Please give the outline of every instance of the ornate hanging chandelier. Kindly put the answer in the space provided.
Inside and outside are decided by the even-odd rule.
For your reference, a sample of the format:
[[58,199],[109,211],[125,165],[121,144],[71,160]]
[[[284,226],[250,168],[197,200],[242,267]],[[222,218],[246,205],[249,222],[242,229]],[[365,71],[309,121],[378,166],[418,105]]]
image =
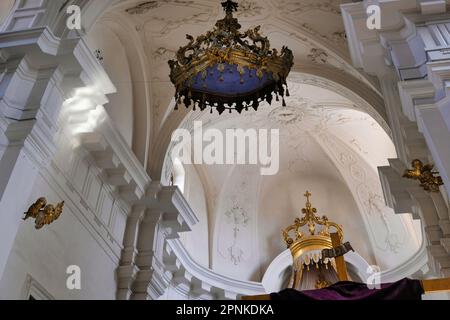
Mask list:
[[176,111],[182,102],[188,109],[193,104],[193,111],[197,108],[203,110],[216,108],[220,115],[226,110],[235,110],[239,113],[250,108],[257,110],[261,102],[266,101],[271,104],[274,94],[278,102],[281,96],[283,106],[287,106],[283,97],[289,96],[286,79],[293,65],[293,55],[290,49],[283,47],[280,53],[275,49],[270,49],[270,43],[267,37],[261,36],[259,26],[244,33],[240,32],[241,26],[233,14],[238,8],[238,3],[228,0],[221,3],[226,13],[225,19],[217,21],[215,28],[211,31],[194,39],[191,35],[186,35],[190,43],[180,48],[176,55],[176,60],[170,60],[169,65],[171,70],[170,78],[176,89]]

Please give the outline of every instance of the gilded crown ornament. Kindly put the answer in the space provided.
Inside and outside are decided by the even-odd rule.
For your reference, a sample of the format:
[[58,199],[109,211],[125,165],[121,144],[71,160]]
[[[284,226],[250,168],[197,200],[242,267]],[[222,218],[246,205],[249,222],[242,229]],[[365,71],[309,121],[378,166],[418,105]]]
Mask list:
[[[330,221],[326,216],[320,217],[317,214],[317,209],[312,206],[311,199],[312,194],[308,191],[304,195],[306,198],[306,206],[302,209],[303,217],[295,219],[294,224],[283,230],[283,238],[292,255],[293,260],[292,273],[289,287],[301,290],[313,289],[307,284],[315,279],[314,288],[319,289],[326,287],[339,280],[338,275],[341,261],[338,259],[347,252],[353,250],[349,243],[341,245],[344,237],[342,226]],[[305,278],[306,273],[310,274]]]
[[412,169],[405,170],[403,177],[414,180],[419,180],[421,186],[425,191],[432,192],[439,192],[439,187],[443,185],[443,181],[438,172],[433,171],[435,165],[427,164],[423,164],[423,162],[417,159],[412,162]]
[[[329,221],[326,216],[321,217],[317,216],[317,209],[312,206],[311,199],[312,194],[307,191],[304,196],[307,198],[306,207],[302,209],[303,217],[295,219],[294,224],[288,227],[282,232],[285,243],[290,250],[295,260],[301,256],[308,252],[314,252],[314,257],[310,255],[305,257],[309,265],[309,259],[314,258],[316,261],[322,259],[322,250],[327,249],[333,249],[330,233],[330,228],[334,228],[342,242],[344,237],[342,227],[334,222]],[[306,228],[306,230],[302,230],[302,228]],[[329,258],[334,258],[330,256]]]
[[239,113],[250,108],[257,110],[261,102],[266,101],[271,105],[274,94],[277,100],[282,99],[284,107],[286,105],[284,97],[289,95],[286,79],[293,65],[293,52],[285,46],[280,52],[276,49],[270,49],[270,43],[268,39],[260,34],[260,26],[243,32],[237,18],[232,15],[238,8],[238,3],[228,0],[221,4],[226,14],[224,19],[217,21],[214,29],[194,39],[191,35],[187,35],[188,44],[177,51],[176,60],[169,60],[170,71],[170,78],[176,89],[175,97],[177,110],[179,104],[183,103],[188,108],[193,105],[193,111],[197,108],[203,111],[209,107],[212,113],[214,107],[221,114],[227,110],[235,110]]

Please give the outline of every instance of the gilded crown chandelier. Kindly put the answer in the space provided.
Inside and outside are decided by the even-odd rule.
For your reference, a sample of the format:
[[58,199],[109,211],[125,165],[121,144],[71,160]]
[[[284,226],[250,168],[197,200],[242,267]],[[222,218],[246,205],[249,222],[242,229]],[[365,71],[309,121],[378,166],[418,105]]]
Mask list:
[[284,97],[289,95],[286,79],[293,65],[293,55],[290,49],[283,47],[280,52],[276,49],[270,49],[270,43],[268,39],[260,34],[260,26],[242,33],[240,24],[233,14],[238,8],[238,3],[228,0],[222,3],[226,15],[224,19],[217,21],[214,29],[196,38],[186,35],[189,42],[186,46],[180,48],[176,55],[176,60],[169,60],[170,78],[176,89],[175,99],[176,103],[175,110],[182,103],[188,108],[192,106],[194,111],[198,108],[203,111],[208,108],[212,111],[215,107],[220,114],[227,110],[235,110],[239,113],[250,108],[257,110],[260,104],[266,100],[270,105],[275,97],[277,101],[282,100],[283,106],[287,106]]

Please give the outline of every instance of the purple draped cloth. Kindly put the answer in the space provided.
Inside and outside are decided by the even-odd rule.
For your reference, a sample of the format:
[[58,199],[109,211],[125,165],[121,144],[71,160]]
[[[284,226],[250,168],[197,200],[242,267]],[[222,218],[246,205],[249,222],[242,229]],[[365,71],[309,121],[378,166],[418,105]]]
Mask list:
[[366,283],[364,284],[352,282],[339,282],[329,287],[323,289],[303,291],[298,291],[294,289],[288,289],[284,290],[279,293],[271,293],[271,300],[293,300],[300,301],[323,300],[409,300],[421,300],[424,293],[420,280],[403,279],[403,280],[393,283],[381,285],[381,289],[369,289]]

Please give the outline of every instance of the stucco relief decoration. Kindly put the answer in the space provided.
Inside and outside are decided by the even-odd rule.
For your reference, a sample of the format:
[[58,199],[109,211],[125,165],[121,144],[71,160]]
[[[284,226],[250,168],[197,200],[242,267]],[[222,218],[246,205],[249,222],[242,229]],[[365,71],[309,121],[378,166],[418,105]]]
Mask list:
[[[209,20],[209,16],[208,7],[199,9],[198,6],[195,6],[195,1],[172,0],[161,0],[157,1],[147,1],[125,10],[128,14],[135,16],[143,16],[146,18],[142,19],[136,20],[136,26],[135,27],[138,32],[145,32],[145,36],[149,38],[149,42],[150,42],[157,38],[162,38],[172,31],[188,24],[201,24],[206,22]],[[165,5],[169,5],[181,7],[197,8],[190,15],[176,18],[175,17],[163,16],[155,10]],[[146,29],[146,27],[149,23],[153,24],[150,28]]]
[[309,55],[306,57],[312,62],[318,64],[326,64],[328,60],[328,55],[325,50],[318,48],[312,48]]
[[240,2],[239,0],[239,7],[237,13],[236,13],[238,17],[242,18],[253,17],[262,14],[264,8],[258,2],[258,1],[241,0]]
[[357,164],[352,164],[350,167],[350,171],[353,179],[357,180],[362,182],[365,181],[365,172],[363,168]]
[[296,107],[287,106],[289,107],[278,108],[274,109],[269,115],[269,119],[278,124],[283,125],[289,125],[296,124],[300,122],[304,119],[305,113],[300,109]]
[[366,151],[366,149],[362,147],[361,143],[356,139],[352,139],[351,141],[350,139],[350,144],[355,147],[355,149],[359,151],[361,153],[366,155],[370,154]]
[[133,7],[131,7],[125,10],[128,13],[132,15],[137,14],[143,14],[154,8],[158,7],[158,1],[145,1],[147,2],[143,2]]
[[340,0],[305,0],[301,1],[283,0],[278,0],[276,2],[280,8],[284,8],[284,11],[294,14],[304,13],[309,11],[316,10],[327,12],[332,12],[330,13],[341,15],[340,4],[344,2]]
[[218,210],[217,231],[215,238],[217,258],[220,263],[220,268],[226,269],[229,268],[231,273],[243,271],[245,273],[244,269],[238,269],[248,267],[253,264],[253,259],[257,257],[258,253],[255,245],[256,233],[256,206],[258,195],[253,191],[258,189],[259,179],[252,178],[259,170],[258,166],[244,166],[234,170],[232,175],[228,177],[220,193],[227,196],[218,202]]
[[[162,38],[174,30],[181,28],[187,24],[194,24],[192,25],[202,24],[208,21],[209,17],[209,14],[204,12],[198,12],[186,17],[169,19],[169,18],[159,16],[155,14],[150,17],[152,22],[157,22],[162,26],[156,30],[149,30],[153,38]],[[144,30],[145,25],[140,27],[141,30]]]
[[[293,126],[298,127],[298,125],[303,124],[306,118],[314,117],[314,111],[310,107],[312,102],[307,99],[296,97],[292,97],[290,100],[289,105],[285,107],[278,107],[274,109],[268,113],[267,118],[273,128],[278,128],[284,131],[284,130]],[[295,92],[301,92],[301,87],[297,84],[292,84],[291,86]],[[268,126],[264,123],[264,127]]]
[[343,31],[336,31],[332,33],[327,34],[323,34],[315,30],[310,24],[306,23],[302,23],[301,26],[304,30],[308,31],[311,35],[318,37],[325,39],[323,40],[332,41],[337,43],[341,43],[344,42],[347,38],[347,34]]
[[[338,93],[349,100],[354,102],[355,108],[365,112],[369,115],[391,136],[391,130],[386,121],[381,117],[379,113],[374,110],[368,103],[358,96],[346,88],[326,79],[308,75],[297,75],[291,75],[290,81],[300,84],[307,84],[312,86],[316,86],[322,88],[333,91]],[[356,77],[362,81],[364,81],[361,77]],[[293,93],[295,90],[293,88]]]
[[346,116],[340,112],[335,108],[330,108],[319,104],[314,106],[315,114],[317,118],[314,124],[313,132],[317,135],[321,135],[327,133],[329,128],[333,126],[340,125],[344,125],[353,121],[355,121],[355,119]]
[[193,1],[173,0],[161,0],[157,1],[147,1],[140,3],[137,5],[133,7],[131,7],[125,10],[128,14],[133,15],[145,14],[151,10],[156,8],[160,6],[160,4],[171,3],[186,5],[189,5],[193,3]]
[[[349,185],[354,187],[355,198],[360,205],[362,210],[366,213],[363,217],[368,225],[368,229],[372,235],[373,240],[377,244],[377,248],[382,251],[388,251],[394,254],[398,254],[405,243],[401,240],[405,230],[402,222],[397,219],[390,219],[388,209],[381,201],[381,190],[376,190],[375,184],[376,178],[369,178],[366,170],[358,164],[358,158],[350,148],[343,145],[344,144],[328,134],[323,134],[319,137],[325,145],[327,149],[331,151],[330,155],[334,156],[337,161],[336,163],[342,166],[342,174],[346,174],[350,181]],[[384,237],[379,237],[379,231],[375,232],[379,228],[384,229]],[[398,235],[399,231],[402,235]]]
[[369,192],[366,199],[364,203],[368,209],[368,213],[371,214],[377,214],[381,212],[383,207],[384,207],[383,203],[383,199],[381,195],[370,192]]
[[385,226],[386,234],[384,238],[385,244],[387,249],[394,253],[398,253],[403,244],[398,235],[391,230],[391,228],[388,217],[388,209],[384,204],[383,197],[379,194],[374,192],[365,186],[361,186],[358,191],[358,193],[362,199],[364,205],[369,215],[375,215],[379,217],[384,225]]
[[227,248],[228,257],[231,262],[235,265],[239,265],[242,260],[244,253],[243,249],[238,245],[238,241],[239,233],[244,231],[242,229],[246,228],[249,222],[249,217],[247,213],[243,208],[236,204],[232,208],[225,213],[226,220],[228,224],[232,226],[233,230],[233,242],[231,246]]
[[152,55],[155,60],[163,61],[167,62],[175,53],[175,51],[164,47],[160,47],[154,51]]

